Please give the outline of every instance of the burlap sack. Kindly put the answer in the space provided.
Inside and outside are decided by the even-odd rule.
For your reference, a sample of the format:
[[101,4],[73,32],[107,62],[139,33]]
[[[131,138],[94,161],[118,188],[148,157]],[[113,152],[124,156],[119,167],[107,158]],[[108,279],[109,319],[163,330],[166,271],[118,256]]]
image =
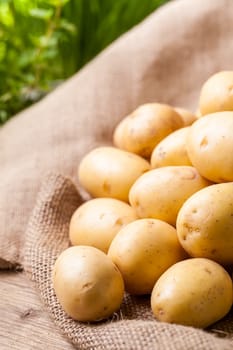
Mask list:
[[210,74],[223,69],[232,69],[233,45],[233,0],[175,0],[153,14],[141,24],[118,40],[81,71],[38,104],[21,113],[0,129],[0,264],[1,268],[15,266],[22,262],[24,235],[27,222],[35,202],[35,198],[45,173],[49,170],[71,176],[77,183],[76,172],[78,163],[83,154],[97,145],[110,142],[113,129],[118,121],[140,104],[151,101],[159,101],[195,109],[200,88],[203,82]]
[[[70,180],[59,175],[51,175],[46,180],[39,194],[27,231],[24,266],[27,272],[35,283],[48,310],[57,324],[79,350],[88,350],[147,350],[151,349],[166,350],[233,350],[233,313],[229,313],[228,317],[214,325],[207,332],[189,327],[185,327],[157,322],[152,316],[149,297],[133,297],[126,294],[120,311],[114,314],[112,318],[104,322],[87,324],[74,321],[66,315],[57,301],[52,285],[51,274],[54,263],[59,254],[68,247],[68,229],[70,217],[75,209],[82,201],[75,187]],[[216,335],[224,336],[226,339],[217,338]]]

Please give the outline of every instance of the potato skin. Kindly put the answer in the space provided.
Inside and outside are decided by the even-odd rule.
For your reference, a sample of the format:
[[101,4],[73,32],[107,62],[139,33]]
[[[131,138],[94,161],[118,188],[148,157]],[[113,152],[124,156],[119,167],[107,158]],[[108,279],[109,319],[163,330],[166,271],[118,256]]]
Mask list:
[[96,198],[86,202],[79,207],[77,209],[72,216],[69,228],[69,237],[72,245],[88,245],[93,246],[107,253],[112,240],[121,228],[127,224],[137,219],[135,211],[131,206],[124,202],[113,198]]
[[193,166],[188,156],[186,148],[187,138],[189,134],[189,127],[185,127],[177,130],[170,134],[161,141],[154,149],[151,156],[151,167],[154,168],[165,166],[182,165],[188,165]]
[[183,205],[179,212],[177,219],[177,233],[181,244],[188,254],[194,257],[204,257],[209,258],[223,264],[233,264],[233,182],[229,183],[216,184],[203,189],[192,195]]
[[80,162],[78,172],[79,182],[90,195],[94,197],[111,197],[128,202],[128,197],[129,189],[138,177],[145,172],[150,169],[150,164],[146,160],[139,156],[113,147],[98,147],[89,152]]
[[201,90],[199,102],[199,108],[202,115],[204,115],[216,112],[225,111],[233,111],[233,71],[220,71],[209,78],[204,84]]
[[180,107],[175,107],[175,109],[181,117],[183,121],[183,126],[185,127],[191,125],[196,119],[197,121],[197,116],[194,114],[190,112],[190,111]]
[[177,215],[184,202],[194,193],[204,187],[208,186],[210,182],[203,178],[194,167],[188,166],[168,166],[151,170],[139,177],[131,188],[129,195],[130,203],[140,218],[156,218],[165,221],[170,224],[175,226]]
[[207,115],[194,122],[190,128],[189,136],[187,142],[187,149],[188,155],[193,165],[197,168],[201,175],[214,182],[220,183],[223,182],[233,181],[233,156],[232,158],[233,150],[233,112],[220,112]]
[[118,232],[111,244],[109,250],[108,255],[120,270],[124,280],[126,290],[132,294],[146,294],[151,293],[153,287],[156,281],[166,269],[175,263],[187,257],[187,255],[181,247],[178,240],[175,228],[168,224],[162,221],[154,219],[139,219],[127,225]]
[[113,140],[115,146],[120,148],[137,154],[145,158],[149,158],[155,146],[166,136],[172,132],[184,126],[181,116],[171,107],[169,105],[157,103],[149,103],[140,106],[132,113],[120,122],[114,131]]
[[201,328],[205,328],[209,326],[222,318],[229,312],[232,305],[233,292],[232,291],[232,281],[229,275],[222,266],[211,260],[202,258],[192,258],[177,263],[168,269],[159,279],[154,286],[151,297],[151,305],[153,313],[158,320],[165,322],[173,323]]
[[68,315],[74,319],[80,321],[96,321],[104,319],[110,316],[119,308],[123,298],[124,290],[124,285],[122,277],[116,266],[112,263],[111,259],[101,251],[93,247],[83,246],[74,246],[63,251],[56,261],[53,272],[53,284],[56,295],[63,308]]

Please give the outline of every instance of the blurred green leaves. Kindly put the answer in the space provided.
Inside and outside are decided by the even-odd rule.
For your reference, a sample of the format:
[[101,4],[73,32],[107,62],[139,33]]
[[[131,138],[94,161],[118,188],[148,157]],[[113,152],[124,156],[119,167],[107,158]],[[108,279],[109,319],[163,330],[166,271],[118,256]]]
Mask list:
[[73,74],[116,38],[141,20],[156,8],[169,0],[45,0],[0,0],[0,124],[2,124],[17,112],[37,101],[55,87],[59,83]]

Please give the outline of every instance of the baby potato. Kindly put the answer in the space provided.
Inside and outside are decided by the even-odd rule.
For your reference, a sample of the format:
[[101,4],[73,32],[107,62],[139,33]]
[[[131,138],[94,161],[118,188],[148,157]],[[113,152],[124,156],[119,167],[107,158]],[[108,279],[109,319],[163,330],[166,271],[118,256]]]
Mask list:
[[83,246],[77,246],[69,248],[62,252],[56,261],[53,272],[53,284],[56,295],[65,312],[74,319],[80,321],[96,321],[105,319],[114,313],[120,306],[123,298],[124,290],[124,285],[122,277],[119,271],[108,256],[101,251],[93,247]]
[[209,78],[204,84],[201,90],[199,102],[199,106],[201,114],[204,115],[216,112],[225,111],[233,111],[233,71],[220,71]]
[[177,107],[175,109],[181,117],[183,121],[183,125],[184,127],[187,126],[191,125],[196,119],[197,121],[197,116],[192,113],[189,111],[183,108]]
[[202,188],[207,186],[211,183],[203,178],[194,167],[188,166],[167,166],[165,167],[157,168],[149,171],[138,178],[131,188],[129,195],[129,199],[130,203],[140,218],[156,218],[165,221],[170,224],[175,225],[178,212],[188,197]]
[[150,169],[150,164],[146,160],[139,156],[113,147],[109,147],[99,147],[91,151],[81,160],[78,171],[79,182],[90,195],[94,197],[110,197],[128,202],[128,194],[132,185],[139,176]]
[[216,184],[205,188],[192,195],[183,205],[179,212],[177,219],[177,231],[178,237],[182,246],[192,257],[202,257],[209,258],[223,264],[233,264],[233,182],[229,183]]
[[187,142],[187,149],[188,155],[192,163],[197,169],[201,175],[214,182],[220,183],[233,181],[233,112],[220,112],[218,113],[214,113],[201,118],[194,122],[190,128],[189,136]]
[[109,247],[112,240],[120,229],[125,225],[137,219],[135,211],[131,206],[124,202],[116,199],[108,198],[97,198],[88,201],[81,205],[74,213],[71,219],[69,230],[69,237],[72,245],[86,245],[93,246],[107,253]]
[[161,141],[155,148],[152,153],[151,158],[151,164],[152,168],[156,168],[165,166],[180,165],[192,165],[187,153],[186,147],[187,139],[190,127],[186,127],[177,130],[170,134]]
[[229,312],[232,305],[232,301],[233,295],[231,278],[222,266],[211,260],[202,258],[194,258],[179,262],[169,268],[157,281],[153,289],[151,297],[151,304],[152,310],[156,318],[162,322],[166,322],[201,328],[205,328],[209,326],[222,318]]
[[114,145],[120,148],[137,154],[145,158],[149,158],[155,146],[166,136],[172,132],[182,127],[183,127],[183,121],[180,115],[175,110],[175,109],[165,104],[153,103],[150,103],[139,106],[133,113],[126,117],[119,123],[114,132],[113,139]]
[[109,250],[108,255],[117,266],[122,274],[124,281],[126,290],[132,294],[147,294],[151,292],[156,281],[163,272],[169,267],[175,263],[185,258],[186,254],[179,244],[175,228],[168,224],[162,221],[154,219],[139,219],[127,225],[120,230],[111,243]]

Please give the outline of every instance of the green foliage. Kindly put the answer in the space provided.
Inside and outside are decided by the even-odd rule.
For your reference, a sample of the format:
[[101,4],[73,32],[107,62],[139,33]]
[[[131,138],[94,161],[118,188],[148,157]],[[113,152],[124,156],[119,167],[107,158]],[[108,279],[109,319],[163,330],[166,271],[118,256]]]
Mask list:
[[169,0],[34,0],[0,0],[0,125],[17,112],[37,101],[61,82],[78,70],[116,38],[141,20],[159,6]]

